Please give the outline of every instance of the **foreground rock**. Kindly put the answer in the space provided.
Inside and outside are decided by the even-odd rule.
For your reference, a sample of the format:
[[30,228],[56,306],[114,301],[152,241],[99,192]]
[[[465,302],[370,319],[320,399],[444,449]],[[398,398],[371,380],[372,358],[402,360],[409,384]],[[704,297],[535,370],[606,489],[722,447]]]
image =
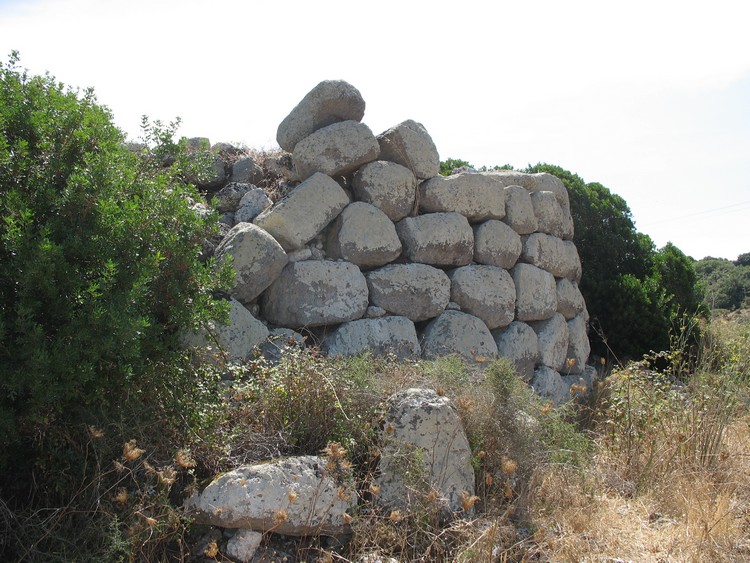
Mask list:
[[462,498],[466,499],[473,495],[475,478],[471,462],[471,450],[458,414],[450,399],[438,395],[435,391],[423,389],[408,389],[392,396],[388,401],[388,408],[384,421],[383,437],[385,444],[381,451],[378,483],[380,491],[375,500],[381,505],[391,508],[408,508],[414,504],[421,504],[432,490],[438,493],[436,501],[444,511],[454,513],[463,512]]
[[316,456],[300,456],[264,464],[243,466],[222,475],[208,485],[198,497],[189,502],[189,508],[194,509],[196,522],[227,528],[247,528],[252,530],[298,536],[340,534],[348,531],[345,514],[356,507],[356,495],[351,481],[337,479],[326,470],[327,464],[326,459]]
[[414,323],[404,316],[390,316],[378,318],[355,320],[342,325],[325,340],[323,347],[330,356],[353,356],[370,351],[380,354],[391,354],[400,359],[411,357],[419,357],[421,352]]

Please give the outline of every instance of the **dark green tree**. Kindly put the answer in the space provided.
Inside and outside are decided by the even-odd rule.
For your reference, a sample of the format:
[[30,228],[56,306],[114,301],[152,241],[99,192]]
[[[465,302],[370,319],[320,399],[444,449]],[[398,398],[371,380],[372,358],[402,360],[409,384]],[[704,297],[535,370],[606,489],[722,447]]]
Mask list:
[[[58,428],[85,423],[98,414],[127,409],[128,402],[155,398],[168,387],[170,393],[179,387],[174,379],[180,371],[161,368],[180,362],[179,331],[213,315],[216,309],[210,290],[228,282],[222,269],[220,280],[213,268],[197,260],[201,243],[215,227],[191,209],[191,200],[200,196],[181,180],[191,163],[171,140],[171,131],[158,125],[144,129],[151,147],[138,154],[129,151],[108,110],[98,104],[92,91],[73,91],[48,76],[30,76],[19,67],[16,53],[6,65],[0,64],[0,475],[13,475],[16,480],[50,455],[44,448]],[[163,167],[166,152],[177,156],[172,167]]]
[[473,165],[466,161],[459,159],[448,158],[447,160],[440,162],[440,175],[447,176],[451,174],[453,170],[459,168],[464,167],[473,168]]

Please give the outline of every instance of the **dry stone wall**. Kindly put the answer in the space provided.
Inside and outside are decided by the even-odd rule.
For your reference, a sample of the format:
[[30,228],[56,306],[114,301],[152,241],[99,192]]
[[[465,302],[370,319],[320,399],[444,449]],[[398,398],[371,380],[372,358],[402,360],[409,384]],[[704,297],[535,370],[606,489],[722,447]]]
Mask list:
[[[223,222],[232,227],[214,252],[219,261],[231,257],[236,276],[232,298],[267,329],[316,330],[328,355],[356,354],[368,350],[405,357],[433,357],[455,353],[479,364],[499,355],[512,359],[520,375],[542,394],[558,403],[566,400],[571,383],[580,383],[589,353],[586,307],[578,286],[583,271],[573,239],[574,229],[567,192],[560,179],[548,174],[526,174],[513,171],[463,172],[445,177],[439,175],[439,155],[424,125],[409,119],[376,136],[363,122],[365,103],[357,89],[343,81],[324,81],[307,94],[278,127],[277,143],[290,154],[291,167],[276,166],[295,187],[274,204],[252,182],[258,182],[258,166],[249,159],[240,159],[232,165],[230,180],[217,194]],[[234,356],[244,357],[252,350],[236,351],[240,337],[231,339]]]

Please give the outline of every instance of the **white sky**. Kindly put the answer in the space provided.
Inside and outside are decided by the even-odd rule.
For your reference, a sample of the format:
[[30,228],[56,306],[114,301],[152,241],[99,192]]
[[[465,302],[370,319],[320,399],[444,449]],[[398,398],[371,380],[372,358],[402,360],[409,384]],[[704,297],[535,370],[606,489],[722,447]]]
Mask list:
[[178,116],[184,121],[178,134],[271,149],[279,122],[313,86],[323,79],[345,79],[359,89],[367,104],[364,120],[376,134],[408,118],[424,123],[443,158],[462,158],[477,166],[509,163],[517,167],[547,161],[577,173],[589,182],[599,182],[627,200],[639,230],[651,236],[659,248],[670,241],[696,259],[709,255],[733,259],[750,249],[750,9],[747,0],[632,0],[621,2],[566,0],[465,1],[247,0],[0,0],[0,57],[5,63],[11,50],[20,50],[22,65],[34,73],[48,72],[71,86],[94,87],[100,101],[113,111],[116,124],[136,139],[141,115],[168,121]]

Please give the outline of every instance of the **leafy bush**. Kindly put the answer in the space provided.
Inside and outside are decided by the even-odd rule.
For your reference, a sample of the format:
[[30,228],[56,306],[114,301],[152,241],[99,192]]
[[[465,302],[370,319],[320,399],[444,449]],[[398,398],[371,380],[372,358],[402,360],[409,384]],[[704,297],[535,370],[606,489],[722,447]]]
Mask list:
[[[172,140],[173,129],[145,123],[144,136],[153,143],[138,153],[127,150],[123,134],[113,125],[109,111],[98,104],[92,91],[74,91],[48,76],[30,76],[18,67],[17,53],[0,67],[0,320],[0,473],[3,492],[29,485],[29,470],[65,472],[77,463],[61,438],[71,426],[116,417],[116,412],[138,402],[164,396],[173,389],[191,385],[192,374],[171,368],[179,363],[179,331],[217,313],[211,290],[227,283],[226,268],[218,273],[198,260],[201,243],[212,231],[214,223],[201,218],[190,206],[198,194],[181,180],[192,164]],[[164,167],[165,155],[170,154],[173,166]],[[184,385],[172,380],[183,376]]]

